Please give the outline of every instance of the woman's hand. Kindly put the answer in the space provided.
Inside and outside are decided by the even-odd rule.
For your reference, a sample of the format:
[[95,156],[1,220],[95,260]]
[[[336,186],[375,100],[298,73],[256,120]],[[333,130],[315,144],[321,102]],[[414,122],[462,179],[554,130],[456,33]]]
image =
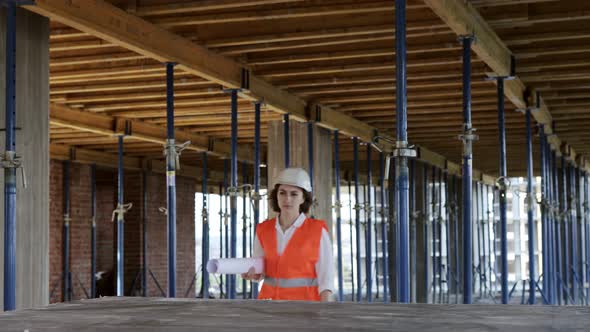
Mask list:
[[320,301],[323,302],[332,302],[332,292],[329,290],[325,290],[320,293]]
[[241,276],[242,278],[250,281],[254,281],[258,282],[265,278],[263,273],[259,274],[257,274],[255,272],[255,268],[253,267],[251,267],[247,273],[242,273]]

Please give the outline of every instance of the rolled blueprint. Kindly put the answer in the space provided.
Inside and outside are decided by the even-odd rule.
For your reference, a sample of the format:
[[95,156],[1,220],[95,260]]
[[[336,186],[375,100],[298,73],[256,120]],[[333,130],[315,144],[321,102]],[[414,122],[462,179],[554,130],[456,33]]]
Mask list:
[[207,270],[209,273],[224,274],[236,274],[247,273],[251,267],[254,267],[256,275],[264,272],[264,258],[224,258],[222,259],[212,259],[207,262]]

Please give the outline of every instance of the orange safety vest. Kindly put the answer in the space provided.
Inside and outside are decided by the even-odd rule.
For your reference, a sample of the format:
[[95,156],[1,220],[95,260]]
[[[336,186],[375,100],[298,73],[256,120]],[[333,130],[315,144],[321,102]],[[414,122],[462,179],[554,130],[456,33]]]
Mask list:
[[257,226],[256,234],[264,251],[265,277],[258,299],[287,300],[320,301],[317,275],[315,269],[319,254],[322,229],[327,229],[324,221],[308,218],[297,228],[284,249],[283,253],[279,255],[277,249],[276,226],[277,219],[273,218],[262,223]]

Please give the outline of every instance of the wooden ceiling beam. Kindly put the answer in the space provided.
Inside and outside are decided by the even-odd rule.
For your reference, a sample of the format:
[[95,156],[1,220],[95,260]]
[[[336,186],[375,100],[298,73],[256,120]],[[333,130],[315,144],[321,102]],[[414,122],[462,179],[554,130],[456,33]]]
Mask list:
[[[455,0],[423,0],[457,35],[475,35],[476,42],[472,46],[473,51],[494,71],[496,75],[505,76],[510,75],[511,61],[511,51],[472,5],[463,1]],[[518,108],[524,108],[528,105],[535,106],[534,99],[524,100],[525,84],[517,76],[515,80],[505,81],[505,96]],[[545,125],[545,133],[552,134],[551,126],[552,118],[546,104],[542,99],[537,111],[532,113],[537,123]],[[559,150],[561,143],[557,135],[549,135],[549,141],[555,150]],[[555,16],[555,13],[544,17],[551,21],[550,16]],[[529,18],[526,23],[531,23],[535,18]],[[542,15],[535,17],[538,21]],[[589,15],[577,13],[576,16],[583,15]],[[493,27],[499,27],[496,23]]]

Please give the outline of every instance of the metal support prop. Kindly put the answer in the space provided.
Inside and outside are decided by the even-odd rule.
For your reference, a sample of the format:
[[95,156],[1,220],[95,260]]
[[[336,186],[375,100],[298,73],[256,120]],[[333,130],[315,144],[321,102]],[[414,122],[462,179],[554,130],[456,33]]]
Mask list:
[[437,268],[439,276],[438,279],[438,287],[439,291],[438,296],[438,303],[442,303],[443,287],[442,289],[443,277],[443,260],[442,249],[443,245],[442,236],[442,226],[444,221],[442,217],[442,169],[438,168],[437,171],[437,190],[438,202],[437,208],[438,208],[436,221],[437,225],[437,236],[438,240],[437,249],[438,256],[437,260],[438,268]]
[[372,220],[371,215],[372,203],[371,196],[372,174],[372,166],[371,145],[367,143],[366,147],[367,155],[367,190],[366,194],[367,199],[365,203],[366,209],[366,230],[365,234],[366,240],[366,276],[367,280],[366,285],[367,289],[366,290],[367,301],[371,303],[373,299],[372,290],[372,281],[373,277],[372,268]]
[[464,36],[461,38],[463,46],[463,133],[460,137],[463,141],[462,180],[462,213],[463,235],[463,304],[472,304],[472,263],[473,259],[472,254],[472,173],[472,143],[476,138],[471,120],[471,50],[472,36]]
[[16,139],[15,135],[16,113],[15,105],[16,91],[16,7],[15,3],[8,3],[6,13],[6,26],[7,32],[6,36],[5,105],[5,151],[2,157],[4,170],[4,287],[3,291],[4,297],[3,307],[5,311],[12,311],[16,309],[16,167],[20,166],[20,161],[16,155]]
[[482,185],[479,181],[474,183],[475,188],[476,210],[476,224],[478,260],[478,264],[476,270],[479,276],[479,297],[482,298],[483,296],[484,273],[482,268],[483,266],[482,262],[483,254],[482,246],[483,240],[482,227],[483,211],[482,204],[483,206],[482,195]]
[[167,140],[166,144],[167,184],[167,223],[168,227],[167,231],[168,245],[168,297],[172,298],[176,297],[176,180],[176,153],[174,129],[174,69],[175,63],[166,62],[167,102]]
[[374,208],[372,209],[374,224],[373,222],[374,227],[373,229],[374,233],[375,241],[374,240],[375,246],[374,245],[375,252],[374,260],[375,270],[375,287],[376,291],[375,298],[379,299],[380,295],[379,270],[379,254],[378,237],[379,233],[378,224],[377,191],[377,185],[373,185],[372,191],[374,202]]
[[[585,244],[586,262],[584,272],[587,281],[590,281],[590,214],[590,193],[588,183],[588,172],[584,172],[583,180],[584,204],[583,208],[585,236]],[[590,290],[586,289],[586,300],[587,304],[590,303]]]
[[124,296],[124,215],[123,211],[124,201],[124,177],[123,158],[124,136],[120,135],[118,138],[118,209],[121,209],[117,214],[117,296]]
[[415,156],[415,152],[408,147],[407,128],[407,90],[406,55],[406,0],[395,0],[396,27],[395,31],[396,49],[396,135],[397,137],[395,154],[396,158],[396,182],[398,203],[397,216],[397,221],[399,229],[399,264],[400,268],[399,273],[399,296],[398,298],[400,303],[409,303],[410,299],[409,240],[409,207],[408,158]]
[[450,295],[452,286],[451,257],[451,247],[450,243],[451,235],[451,212],[452,207],[449,203],[449,198],[448,173],[445,171],[443,181],[445,189],[445,202],[446,210],[445,212],[447,217],[445,223],[445,234],[446,242],[445,240],[446,248],[446,278],[447,294],[447,298],[446,303],[450,303]]
[[459,302],[458,296],[459,296],[461,285],[461,281],[459,257],[460,256],[459,249],[459,223],[458,206],[456,205],[457,199],[457,194],[458,180],[457,176],[453,175],[452,180],[453,203],[455,202],[454,206],[455,208],[453,212],[454,226],[454,233],[453,237],[454,245],[455,265],[454,263],[455,271],[455,303],[458,304]]
[[380,152],[380,182],[379,184],[380,188],[381,214],[381,241],[383,273],[383,298],[385,303],[390,303],[389,286],[389,268],[387,250],[388,247],[387,242],[387,224],[386,220],[387,218],[385,208],[385,202],[386,198],[385,191],[385,161],[384,154]]
[[[223,182],[224,190],[224,201],[225,199],[223,218],[224,230],[225,250],[225,258],[229,258],[230,254],[230,250],[229,243],[230,242],[229,235],[230,232],[228,219],[229,217],[228,211],[229,203],[229,195],[228,191],[229,187],[229,183],[228,179],[229,173],[229,159],[224,159],[224,178]],[[225,289],[226,298],[229,298],[230,290],[230,277],[229,274],[226,278]]]
[[481,291],[485,293],[487,289],[486,284],[488,279],[486,270],[485,265],[486,267],[486,253],[485,248],[486,238],[484,216],[485,215],[484,208],[484,184],[479,182],[479,189],[480,213],[480,218],[478,222],[480,226],[481,236],[481,256],[480,271],[482,275]]
[[[256,235],[256,229],[259,222],[260,214],[260,125],[261,103],[256,101],[255,105],[255,119],[254,156],[253,183],[254,194],[253,195],[253,212],[254,232]],[[258,287],[252,287],[253,298],[258,298]]]
[[349,233],[350,239],[350,253],[351,275],[351,280],[352,300],[354,301],[355,296],[356,292],[355,291],[355,274],[354,263],[355,257],[354,257],[353,226],[354,223],[352,219],[353,214],[352,213],[352,197],[351,182],[349,178],[347,182],[348,188],[348,196],[349,214],[350,218],[349,229],[350,235]]
[[509,299],[508,278],[508,257],[507,234],[507,203],[506,199],[507,189],[506,144],[506,134],[504,104],[504,77],[497,77],[498,122],[499,130],[499,202],[500,221],[501,257],[501,267],[502,271],[501,276],[502,304],[508,304]]
[[[248,220],[247,213],[247,195],[248,191],[247,186],[243,185],[242,188],[242,249],[242,257],[246,258],[248,254],[247,253],[247,218]],[[248,177],[247,166],[245,162],[242,165],[242,178],[243,184],[248,184]],[[247,289],[247,283],[246,279],[242,279],[242,298],[246,299],[248,294]]]
[[568,200],[567,171],[567,165],[566,160],[564,154],[561,157],[562,191],[563,189],[562,198],[562,210],[563,208],[562,217],[563,222],[564,242],[564,278],[563,282],[565,290],[566,300],[565,305],[569,304],[570,292],[570,257],[569,250],[570,246],[569,241],[569,224],[567,215],[568,205]]
[[437,288],[436,287],[437,283],[436,283],[438,271],[437,258],[436,259],[437,249],[437,228],[436,205],[437,198],[436,193],[436,185],[437,181],[436,176],[436,168],[432,165],[432,184],[431,199],[432,222],[431,220],[432,228],[432,291],[432,303],[436,303]]
[[64,261],[63,266],[63,291],[64,301],[71,301],[71,293],[72,289],[70,273],[70,161],[63,161],[63,177],[64,205],[63,243],[63,257]]
[[337,249],[337,256],[338,290],[338,301],[341,302],[343,301],[343,278],[342,255],[341,214],[340,187],[340,171],[339,148],[339,134],[338,130],[334,130],[334,150],[335,182],[335,203],[336,225]]
[[208,157],[207,152],[202,152],[202,166],[203,168],[202,175],[202,247],[201,274],[202,272],[202,299],[209,299],[209,287],[210,283],[209,276],[206,266],[209,259],[209,249],[210,245],[209,232],[208,200]]
[[313,147],[314,143],[313,136],[314,126],[312,121],[307,122],[308,149],[308,156],[309,172],[310,182],[312,190],[311,195],[312,193],[312,203],[310,213],[311,218],[316,218],[314,217],[315,211],[315,202],[316,204],[314,193],[314,149]]
[[[223,204],[224,198],[224,184],[219,182],[219,208],[220,206],[219,215],[219,237],[220,241],[219,242],[220,258],[224,258],[224,231],[223,233],[225,215],[224,217],[224,208]],[[227,295],[223,275],[220,275],[219,284],[220,294],[219,298],[222,298]]]
[[147,235],[148,215],[148,190],[147,172],[143,170],[142,174],[143,188],[143,219],[142,240],[143,244],[142,267],[143,265],[142,274],[142,296],[147,298],[148,294],[147,284],[148,274],[148,262],[147,258],[148,250],[148,239]]
[[360,236],[361,228],[359,196],[359,168],[358,147],[359,143],[357,137],[353,137],[353,147],[354,169],[354,173],[353,177],[355,193],[355,221],[356,243],[356,255],[357,269],[356,274],[357,286],[356,301],[360,303],[362,296],[362,287],[361,282],[362,278],[361,273],[361,240]]
[[92,163],[91,170],[91,277],[91,286],[91,298],[96,298],[96,269],[97,247],[96,219],[96,165]]
[[[231,93],[231,150],[230,173],[230,186],[232,190],[229,194],[230,198],[230,258],[237,258],[237,198],[238,166],[237,153],[238,119],[238,115],[237,94],[238,90],[232,88]],[[236,299],[236,275],[229,275],[229,299]]]
[[[551,166],[551,152],[548,144],[547,146],[542,149],[544,155],[541,175],[542,183],[542,202],[541,210],[544,214],[541,219],[542,237],[543,269],[543,286],[542,290],[545,295],[546,300],[543,304],[552,304],[553,292],[552,286],[553,284],[553,234],[552,236],[553,215],[551,212],[552,193],[551,186],[552,188]],[[547,183],[546,184],[543,189],[543,182]],[[530,203],[534,204],[534,200]]]
[[556,265],[555,260],[556,260],[555,237],[555,213],[552,212],[554,208],[555,204],[554,192],[555,182],[553,176],[553,171],[552,164],[555,158],[555,154],[552,152],[549,144],[548,143],[545,151],[546,157],[546,164],[545,169],[548,186],[547,190],[548,196],[548,216],[547,223],[548,235],[547,239],[548,261],[549,266],[548,269],[548,291],[547,289],[548,297],[548,304],[556,305]]
[[[526,135],[527,172],[527,187],[526,206],[527,210],[528,232],[529,269],[529,304],[534,305],[536,301],[535,291],[536,287],[535,262],[534,246],[535,240],[535,222],[533,218],[534,197],[533,188],[533,162],[532,141],[531,118],[531,112],[530,108],[525,109]],[[543,291],[547,290],[546,286],[544,286]],[[549,251],[543,251],[544,255]],[[546,279],[549,274],[545,274]]]
[[560,207],[563,208],[562,204],[560,201],[558,173],[557,162],[557,156],[555,152],[552,155],[552,169],[554,199],[555,208],[554,209],[555,219],[554,223],[556,231],[556,259],[555,263],[556,269],[555,275],[556,279],[557,299],[558,304],[562,305],[564,296],[563,289],[563,278],[562,267],[563,263],[562,258],[562,247],[561,224],[562,220],[560,215]]
[[285,168],[291,167],[290,166],[290,125],[289,114],[284,114],[284,118],[283,122],[284,126],[284,150],[285,164]]
[[[549,250],[548,233],[548,213],[549,211],[547,207],[548,185],[547,159],[545,143],[544,127],[540,124],[539,128],[540,144],[540,159],[542,203],[541,208],[541,225],[543,261],[543,290],[547,290],[549,287],[549,282],[548,278],[549,272],[549,259],[547,254]],[[532,180],[529,179],[530,165],[529,158],[533,153],[529,152],[530,116],[530,110],[526,109],[526,118],[527,156],[527,181],[528,182]],[[527,182],[527,200],[530,204],[529,191],[529,187]],[[528,215],[528,210],[533,208],[527,206],[527,213]],[[529,243],[531,243],[529,235]],[[529,263],[531,263],[529,255]]]
[[411,303],[417,303],[417,287],[416,283],[417,277],[417,224],[418,214],[416,210],[416,183],[415,160],[411,159],[409,163],[410,208],[411,214],[410,244],[411,272],[411,295],[410,297]]
[[424,279],[425,281],[424,286],[425,302],[428,303],[429,295],[430,284],[429,275],[429,252],[428,243],[429,239],[428,234],[428,225],[430,221],[428,212],[429,208],[428,195],[428,165],[423,164],[423,177],[422,188],[423,198],[422,205],[423,231],[424,261]]
[[569,208],[570,212],[569,214],[571,230],[571,263],[570,267],[571,271],[572,294],[573,304],[577,304],[578,292],[578,275],[579,277],[577,266],[578,259],[577,254],[578,239],[577,234],[576,200],[577,195],[576,190],[576,169],[572,162],[568,167],[570,180],[569,182],[570,188],[570,204]]

